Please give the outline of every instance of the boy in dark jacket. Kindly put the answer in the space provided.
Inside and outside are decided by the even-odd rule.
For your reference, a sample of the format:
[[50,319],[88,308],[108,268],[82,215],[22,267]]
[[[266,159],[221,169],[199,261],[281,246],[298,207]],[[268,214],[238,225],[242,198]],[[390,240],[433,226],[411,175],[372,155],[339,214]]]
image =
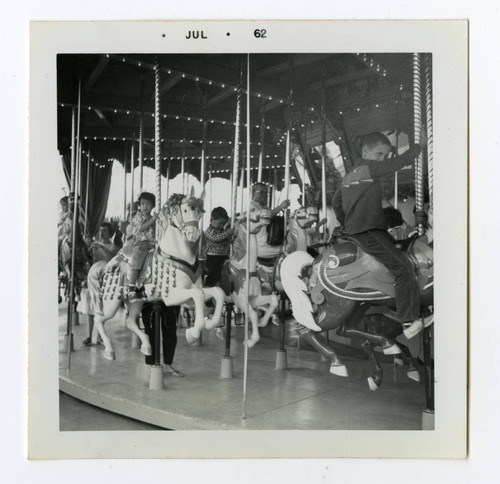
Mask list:
[[422,136],[421,144],[412,147],[402,155],[387,160],[392,148],[389,141],[385,135],[377,132],[363,136],[359,143],[361,156],[355,162],[353,171],[345,175],[339,188],[334,196],[333,207],[339,223],[344,226],[346,232],[352,236],[366,252],[381,262],[395,277],[395,297],[397,316],[404,328],[404,333],[409,339],[433,322],[433,315],[420,319],[420,303],[419,290],[412,262],[395,245],[393,240],[387,231],[387,225],[382,206],[382,192],[379,179],[413,163],[426,143],[426,137]]

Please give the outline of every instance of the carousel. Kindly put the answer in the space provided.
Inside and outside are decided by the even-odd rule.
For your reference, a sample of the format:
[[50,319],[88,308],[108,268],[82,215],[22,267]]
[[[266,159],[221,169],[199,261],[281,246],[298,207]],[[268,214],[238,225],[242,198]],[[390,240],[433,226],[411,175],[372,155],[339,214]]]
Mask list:
[[[380,430],[434,429],[433,324],[424,327],[425,318],[433,313],[432,187],[433,146],[432,127],[432,60],[430,54],[351,54],[113,54],[59,55],[57,60],[58,148],[69,192],[59,242],[59,294],[60,390],[80,400],[121,415],[172,430]],[[359,137],[379,131],[391,142],[389,158],[400,156],[417,143],[424,147],[413,163],[381,179],[389,232],[411,265],[420,296],[422,331],[410,336],[395,317],[395,276],[362,249],[336,219],[334,195],[359,158]],[[144,192],[154,200],[151,238],[155,241],[136,279],[141,295],[135,298],[128,280],[134,263],[134,242],[97,261],[88,249],[95,246],[107,216],[110,188],[118,163],[123,176],[122,222],[131,222]],[[206,231],[216,204],[225,205],[230,248],[216,283],[207,285]]]

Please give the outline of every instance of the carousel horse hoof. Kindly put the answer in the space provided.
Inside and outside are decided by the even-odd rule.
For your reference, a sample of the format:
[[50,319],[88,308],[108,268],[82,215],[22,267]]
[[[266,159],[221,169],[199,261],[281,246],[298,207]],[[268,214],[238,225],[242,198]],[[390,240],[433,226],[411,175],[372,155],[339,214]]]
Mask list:
[[216,333],[216,337],[222,340],[226,339],[225,338],[225,333],[223,328],[217,328]]
[[367,378],[369,387],[371,391],[376,391],[379,387],[379,383],[378,385],[373,377],[369,377]]
[[386,355],[391,355],[400,354],[401,352],[401,350],[397,344],[393,344],[388,347],[384,348],[383,349],[383,353]]
[[193,332],[193,328],[187,328],[185,333],[186,341],[188,345],[193,345],[199,338],[200,337],[196,337],[192,334]]
[[[260,337],[255,338],[250,337],[247,341],[247,346],[249,349],[254,347],[258,342],[260,339]],[[242,343],[244,346],[245,342],[245,341],[243,341]]]
[[210,330],[216,327],[217,325],[213,319],[209,317],[205,317],[205,328],[208,330]]
[[407,374],[408,377],[416,382],[420,382],[420,375],[418,371],[416,370],[410,370],[412,371],[408,371]]
[[344,365],[334,365],[332,364],[329,369],[330,373],[341,377],[348,377],[348,371],[346,366]]
[[153,354],[152,349],[152,347],[147,345],[141,345],[140,349],[141,353],[147,356],[151,356]]
[[273,314],[271,320],[272,324],[279,327],[281,325],[281,321],[279,317],[278,316]]
[[115,352],[112,350],[106,350],[105,347],[102,351],[102,355],[108,360],[111,361],[115,360]]
[[394,362],[396,365],[401,367],[404,366],[404,362],[403,359],[396,357],[394,358]]

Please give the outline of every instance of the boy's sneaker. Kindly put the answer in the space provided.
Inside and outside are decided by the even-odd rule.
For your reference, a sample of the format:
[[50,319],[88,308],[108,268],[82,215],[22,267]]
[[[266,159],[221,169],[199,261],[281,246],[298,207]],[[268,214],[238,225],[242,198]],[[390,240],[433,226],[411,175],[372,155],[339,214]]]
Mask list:
[[434,315],[432,314],[424,318],[420,318],[414,321],[404,328],[403,332],[407,339],[411,339],[412,338],[419,333],[426,327],[430,326],[434,320]]

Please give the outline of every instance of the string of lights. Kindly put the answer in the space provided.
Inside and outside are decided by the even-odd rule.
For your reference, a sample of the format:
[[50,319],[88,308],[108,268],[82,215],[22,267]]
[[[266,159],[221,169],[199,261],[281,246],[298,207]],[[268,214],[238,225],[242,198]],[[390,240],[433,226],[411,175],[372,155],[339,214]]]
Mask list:
[[[237,86],[217,81],[200,76],[195,75],[169,68],[163,67],[160,71],[170,74],[178,75],[185,79],[191,80],[195,82],[217,87],[224,89],[230,89],[237,93]],[[155,68],[153,64],[122,56],[111,54],[106,54],[107,59],[108,58],[137,67],[151,69]],[[250,91],[250,95],[259,98],[271,101],[279,102],[281,104],[289,104],[286,98],[271,95],[261,92]],[[292,101],[291,105],[298,105],[300,104]],[[247,90],[242,89],[243,94],[247,94]],[[309,106],[308,109],[314,110],[314,106]]]
[[[114,113],[115,114],[129,115],[133,117],[141,115],[141,112],[137,110],[123,109],[100,106],[96,106],[82,105],[81,108],[91,111],[96,109],[101,111]],[[170,114],[163,114],[160,116],[164,119],[172,119],[192,122],[203,123],[203,118],[182,115]],[[220,120],[216,119],[207,119],[206,122],[212,124],[235,126],[235,123],[231,121]],[[59,102],[57,106],[67,108],[72,108],[75,106],[70,103]],[[150,112],[143,112],[142,115],[154,117],[154,113]],[[267,130],[274,128],[269,125],[264,125]],[[260,128],[260,124],[254,124],[253,128]],[[124,141],[127,137],[121,137]],[[243,126],[248,126],[245,122]]]

